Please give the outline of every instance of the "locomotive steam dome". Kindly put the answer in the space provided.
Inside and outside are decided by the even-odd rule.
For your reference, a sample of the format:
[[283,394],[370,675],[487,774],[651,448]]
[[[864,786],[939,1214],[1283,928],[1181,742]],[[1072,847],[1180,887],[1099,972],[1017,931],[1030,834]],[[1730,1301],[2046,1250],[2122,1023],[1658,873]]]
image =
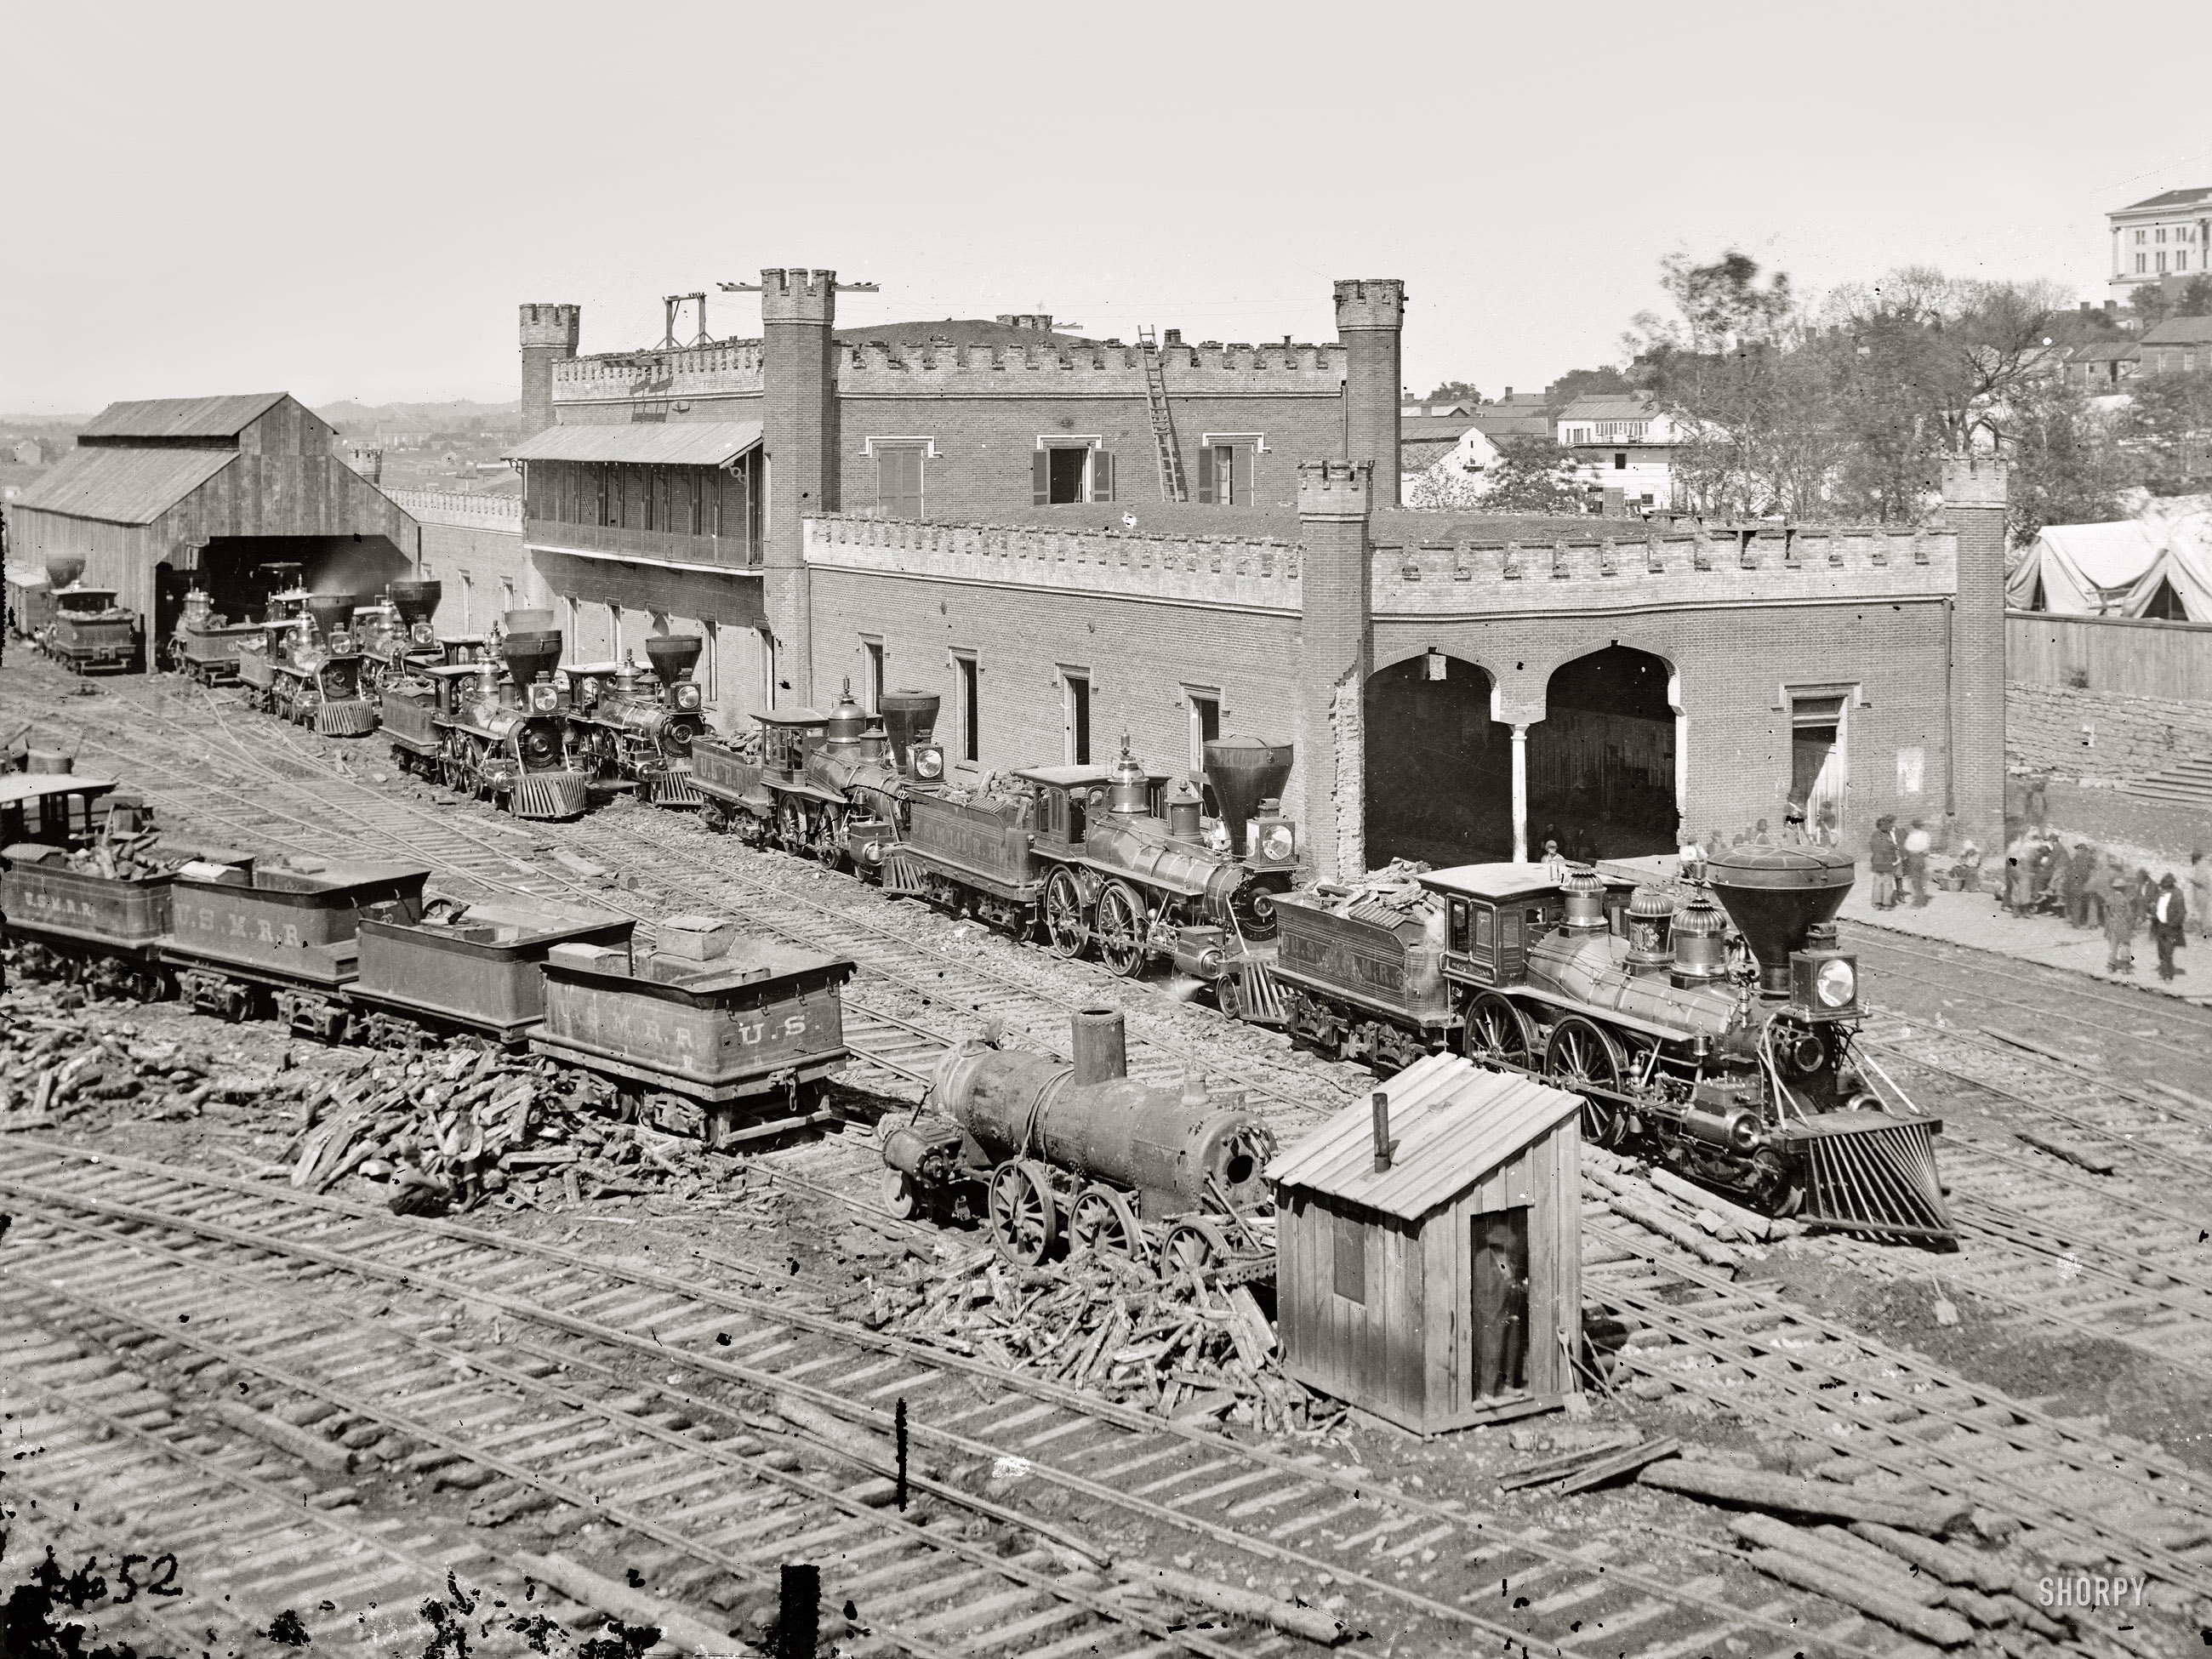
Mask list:
[[1631,947],[1625,961],[1637,973],[1654,974],[1664,971],[1673,964],[1674,951],[1670,931],[1678,906],[1674,896],[1662,888],[1642,885],[1634,890],[1627,912],[1624,928]]
[[826,744],[841,745],[856,743],[866,735],[869,717],[852,696],[849,678],[843,684],[839,701],[830,712],[825,725],[824,740]]
[[1568,933],[1591,933],[1609,932],[1609,924],[1604,910],[1605,886],[1589,866],[1576,866],[1561,887],[1565,901],[1564,929]]
[[1832,921],[1855,881],[1856,860],[1837,849],[1809,845],[1755,842],[1725,849],[1706,858],[1706,882],[1759,963],[1761,995],[1778,998],[1790,994],[1790,953],[1803,947],[1813,927]]
[[1142,764],[1133,756],[1125,734],[1121,753],[1109,772],[1109,790],[1106,811],[1114,813],[1140,816],[1148,813],[1150,804],[1150,779]]

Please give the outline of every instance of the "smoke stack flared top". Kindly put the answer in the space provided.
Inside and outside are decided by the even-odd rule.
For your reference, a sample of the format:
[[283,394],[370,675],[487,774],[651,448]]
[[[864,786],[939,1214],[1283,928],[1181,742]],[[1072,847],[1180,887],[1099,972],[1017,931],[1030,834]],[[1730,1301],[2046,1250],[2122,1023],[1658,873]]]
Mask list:
[[1262,800],[1279,799],[1292,771],[1293,745],[1273,744],[1247,736],[1231,736],[1206,742],[1203,750],[1204,772],[1237,852],[1242,854],[1247,845],[1247,827]]
[[395,580],[387,586],[389,597],[400,619],[410,626],[418,622],[427,622],[433,617],[441,599],[442,586],[438,580]]
[[653,673],[665,686],[690,677],[703,650],[703,640],[685,635],[648,637],[644,644]]
[[559,629],[509,632],[504,639],[501,654],[515,684],[526,687],[556,670],[562,650],[563,636]]
[[345,629],[350,623],[356,605],[356,598],[351,594],[316,595],[307,600],[305,607],[320,637],[327,641],[334,633]]
[[903,773],[907,767],[907,757],[912,745],[930,741],[942,701],[938,694],[900,691],[885,693],[878,698],[879,714],[895,763]]
[[1804,946],[1809,928],[1834,919],[1856,879],[1856,860],[1838,850],[1811,845],[1752,843],[1727,849],[1705,860],[1706,882],[1753,952],[1759,966],[1762,995],[1788,994],[1790,953]]

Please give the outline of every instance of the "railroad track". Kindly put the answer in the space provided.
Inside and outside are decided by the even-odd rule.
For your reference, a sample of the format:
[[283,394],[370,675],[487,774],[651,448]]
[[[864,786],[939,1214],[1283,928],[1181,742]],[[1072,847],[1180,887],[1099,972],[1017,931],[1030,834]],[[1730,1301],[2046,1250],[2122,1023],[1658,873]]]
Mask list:
[[[881,1504],[885,1465],[848,1453],[831,1475],[775,1468],[753,1445],[773,1401],[785,1398],[886,1434],[893,1401],[906,1401],[917,1462],[1022,1472],[1005,1497],[976,1497],[957,1475],[921,1489],[931,1510],[1018,1529],[1079,1557],[1101,1549],[1037,1510],[1073,1509],[1102,1532],[1126,1524],[1164,1530],[1240,1563],[1237,1571],[1339,1585],[1360,1626],[1426,1652],[1513,1641],[1600,1659],[1706,1651],[1891,1653],[1899,1638],[1851,1615],[1825,1617],[1736,1567],[1717,1540],[1694,1579],[1644,1543],[1516,1527],[1498,1516],[1377,1487],[1372,1474],[1158,1419],[1054,1383],[847,1325],[756,1286],[715,1287],[703,1263],[663,1273],[538,1243],[188,1170],[18,1139],[0,1147],[0,1187],[21,1217],[0,1255],[9,1295],[52,1327],[64,1312],[191,1357],[167,1359],[161,1382],[181,1400],[205,1376],[268,1412],[339,1422],[350,1441],[396,1439],[418,1464],[489,1470],[477,1503],[612,1519],[672,1555],[738,1583],[803,1549],[823,1562],[825,1606],[852,1598],[885,1650],[1269,1653],[1289,1644],[1269,1632],[1154,1629],[1079,1569],[972,1545],[959,1528],[913,1525]],[[1480,1561],[1484,1587],[1461,1596],[1424,1588],[1444,1554]],[[475,1313],[467,1332],[434,1324],[461,1307]],[[641,1389],[630,1379],[641,1364],[668,1380]]]

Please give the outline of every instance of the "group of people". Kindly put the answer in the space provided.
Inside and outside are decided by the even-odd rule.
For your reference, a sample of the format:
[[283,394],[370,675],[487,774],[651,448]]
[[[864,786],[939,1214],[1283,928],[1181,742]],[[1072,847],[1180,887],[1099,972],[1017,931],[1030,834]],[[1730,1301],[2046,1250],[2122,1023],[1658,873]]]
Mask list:
[[2179,972],[2173,957],[2188,934],[2192,911],[2198,939],[2212,939],[2212,863],[2203,850],[2193,852],[2185,884],[2170,871],[2155,879],[2145,866],[2130,870],[2118,853],[2101,849],[2085,838],[2071,845],[2047,829],[2030,828],[2007,849],[2007,878],[2002,899],[2006,911],[2018,917],[2043,913],[2063,914],[2073,928],[2100,927],[2108,941],[2107,971],[2133,973],[2135,938],[2147,927],[2157,951],[2159,976],[2171,981]]
[[[1875,908],[1886,910],[1899,907],[1908,887],[1912,906],[1924,908],[1929,902],[1928,887],[1930,857],[1935,838],[1922,818],[1914,818],[1902,836],[1898,833],[1894,815],[1878,817],[1869,838],[1869,857]],[[1979,851],[1969,842],[1964,852],[1978,868]]]

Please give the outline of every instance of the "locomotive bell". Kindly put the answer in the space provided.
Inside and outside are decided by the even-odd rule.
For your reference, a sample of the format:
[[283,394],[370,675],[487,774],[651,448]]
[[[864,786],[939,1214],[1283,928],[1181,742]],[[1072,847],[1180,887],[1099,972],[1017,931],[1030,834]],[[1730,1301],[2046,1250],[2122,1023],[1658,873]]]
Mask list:
[[1672,928],[1677,905],[1672,895],[1659,888],[1645,886],[1637,888],[1626,913],[1626,933],[1630,948],[1625,960],[1631,971],[1641,975],[1655,975],[1666,971],[1674,962]]
[[1124,734],[1121,752],[1109,773],[1106,809],[1110,813],[1133,816],[1145,816],[1150,811],[1150,776],[1130,751],[1127,737]]
[[1606,888],[1589,866],[1578,866],[1572,870],[1561,889],[1565,901],[1563,931],[1571,935],[1611,932],[1605,911]]
[[1672,918],[1673,960],[1670,979],[1675,988],[1688,988],[1722,982],[1727,977],[1725,916],[1707,894],[1700,890]]
[[866,734],[868,718],[852,696],[849,678],[844,681],[839,701],[830,713],[825,724],[824,747],[842,748],[857,744]]

